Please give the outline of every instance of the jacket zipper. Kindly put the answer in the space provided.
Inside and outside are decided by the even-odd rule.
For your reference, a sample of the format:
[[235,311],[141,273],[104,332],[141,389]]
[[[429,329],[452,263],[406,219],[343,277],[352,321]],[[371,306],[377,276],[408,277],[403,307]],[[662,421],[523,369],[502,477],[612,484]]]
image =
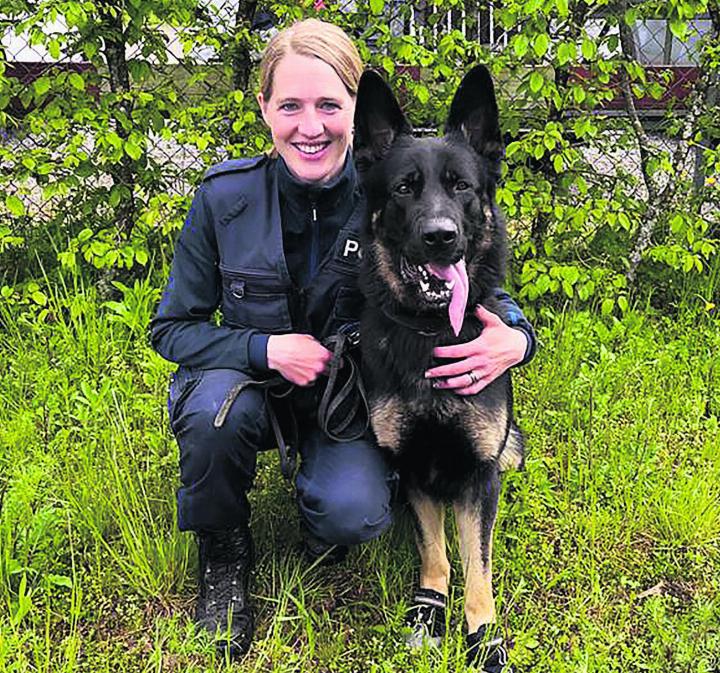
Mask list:
[[316,203],[311,201],[311,238],[310,261],[310,265],[308,283],[315,277],[317,271],[319,251],[319,235]]

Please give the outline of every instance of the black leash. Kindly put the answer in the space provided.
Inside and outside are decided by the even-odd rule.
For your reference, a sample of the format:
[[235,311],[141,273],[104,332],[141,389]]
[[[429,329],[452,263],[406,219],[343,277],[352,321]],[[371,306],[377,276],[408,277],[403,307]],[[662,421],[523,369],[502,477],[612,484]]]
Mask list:
[[[353,441],[363,436],[369,428],[369,407],[366,393],[357,364],[347,351],[359,342],[357,331],[350,334],[340,333],[328,338],[323,344],[334,352],[329,369],[328,379],[318,407],[318,424],[329,438],[339,442]],[[297,420],[290,404],[287,408],[287,415],[291,423],[290,442],[286,441],[273,401],[287,398],[296,386],[279,375],[265,380],[248,379],[240,382],[229,390],[214,420],[214,428],[222,427],[235,401],[243,390],[252,387],[263,390],[266,406],[279,451],[281,472],[287,480],[292,480],[295,473],[297,458],[298,428]],[[356,419],[360,422],[353,431],[352,426]]]
[[[328,338],[323,344],[333,352],[327,383],[318,407],[318,421],[321,428],[329,438],[339,442],[353,441],[365,435],[369,427],[369,405],[366,392],[357,363],[345,352],[359,343],[359,334],[355,332],[350,334],[339,333]],[[341,372],[345,372],[345,380],[336,391]],[[359,418],[360,422],[358,427],[353,431],[351,427],[354,421]]]
[[290,395],[295,386],[279,375],[266,380],[256,380],[250,379],[242,381],[232,387],[226,396],[213,422],[215,428],[222,427],[235,401],[242,391],[251,387],[263,390],[265,404],[278,447],[281,471],[286,480],[291,480],[295,472],[298,430],[296,417],[290,408],[288,414],[291,424],[291,441],[287,443],[271,398],[282,399]]

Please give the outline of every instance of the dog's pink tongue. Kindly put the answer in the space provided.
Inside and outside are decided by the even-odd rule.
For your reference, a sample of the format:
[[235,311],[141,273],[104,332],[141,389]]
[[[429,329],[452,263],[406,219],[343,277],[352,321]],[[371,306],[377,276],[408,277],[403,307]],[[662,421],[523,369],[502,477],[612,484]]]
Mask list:
[[441,266],[433,264],[427,264],[426,267],[428,271],[437,277],[443,280],[452,282],[452,295],[449,307],[449,317],[452,328],[456,336],[459,335],[463,323],[469,292],[469,283],[465,263],[462,259],[456,263],[448,266]]

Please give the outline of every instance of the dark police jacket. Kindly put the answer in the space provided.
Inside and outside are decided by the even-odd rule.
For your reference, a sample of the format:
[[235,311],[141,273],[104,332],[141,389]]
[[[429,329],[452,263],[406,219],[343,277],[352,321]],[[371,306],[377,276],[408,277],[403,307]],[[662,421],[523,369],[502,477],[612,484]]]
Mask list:
[[[204,369],[229,368],[251,372],[259,360],[250,347],[262,335],[294,332],[309,333],[321,340],[358,322],[363,302],[357,283],[360,256],[359,233],[365,213],[365,203],[358,189],[353,195],[354,205],[347,220],[341,224],[334,244],[319,264],[317,271],[303,288],[293,284],[284,253],[278,180],[279,160],[262,157],[224,162],[210,168],[197,192],[177,242],[170,277],[156,314],[150,325],[152,345],[164,358],[188,367]],[[536,342],[532,328],[511,298],[499,288],[496,293],[505,322],[523,330],[529,336],[525,362],[533,356]]]

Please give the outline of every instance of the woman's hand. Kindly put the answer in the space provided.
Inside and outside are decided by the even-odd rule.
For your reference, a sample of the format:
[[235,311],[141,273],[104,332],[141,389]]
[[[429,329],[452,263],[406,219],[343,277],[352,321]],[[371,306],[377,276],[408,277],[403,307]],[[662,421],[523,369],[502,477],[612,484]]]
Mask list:
[[463,395],[476,394],[512,366],[523,360],[527,346],[527,338],[524,333],[505,324],[498,316],[479,305],[474,313],[484,325],[481,335],[470,342],[454,345],[436,347],[433,351],[434,357],[459,359],[454,362],[429,369],[425,374],[426,378],[436,379],[433,383],[433,388],[452,389],[458,394]]
[[267,359],[268,367],[277,371],[290,382],[299,386],[308,386],[314,383],[319,375],[325,373],[333,354],[309,334],[294,334],[274,335],[270,336],[267,343]]

